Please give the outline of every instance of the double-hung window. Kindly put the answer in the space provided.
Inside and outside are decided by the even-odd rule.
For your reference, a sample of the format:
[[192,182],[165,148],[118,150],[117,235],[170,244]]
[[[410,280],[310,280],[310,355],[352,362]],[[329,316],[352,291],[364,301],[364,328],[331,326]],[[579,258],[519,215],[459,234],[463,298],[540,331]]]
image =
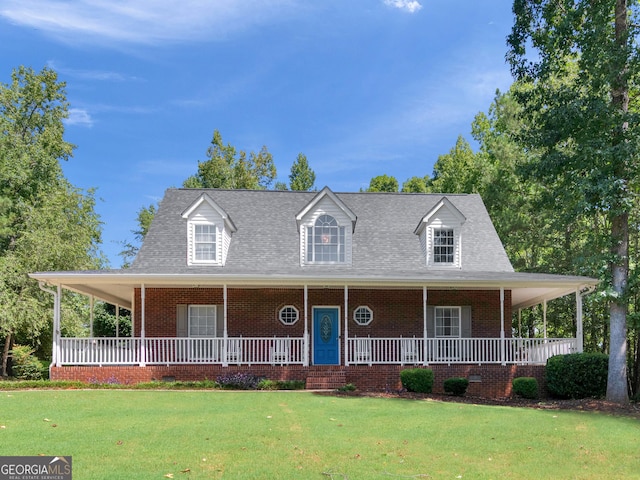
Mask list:
[[318,217],[313,226],[307,227],[307,262],[312,263],[345,263],[345,226],[339,226],[335,218],[325,214]]
[[461,307],[435,307],[435,337],[461,337]]
[[451,228],[435,228],[433,231],[433,262],[437,264],[454,264],[454,259],[455,243],[454,230]]
[[216,227],[212,224],[194,224],[194,260],[197,262],[216,262]]
[[188,314],[189,318],[189,337],[216,337],[216,305],[190,305]]

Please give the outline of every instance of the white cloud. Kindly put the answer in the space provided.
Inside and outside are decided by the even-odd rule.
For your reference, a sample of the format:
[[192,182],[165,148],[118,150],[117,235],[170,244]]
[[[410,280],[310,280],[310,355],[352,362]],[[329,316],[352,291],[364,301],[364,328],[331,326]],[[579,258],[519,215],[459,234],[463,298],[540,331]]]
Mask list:
[[68,118],[64,121],[66,125],[75,125],[89,127],[93,127],[93,120],[90,115],[86,110],[75,108],[70,108],[68,112],[69,114]]
[[415,13],[422,9],[422,5],[416,0],[383,0],[385,5],[405,11],[411,13]]
[[43,31],[60,39],[70,41],[83,37],[88,41],[99,43],[157,44],[182,42],[204,39],[223,38],[232,33],[268,21],[277,20],[294,10],[292,0],[249,0],[241,2],[234,0],[157,0],[151,2],[146,0],[4,0],[0,9],[0,16],[13,23]]

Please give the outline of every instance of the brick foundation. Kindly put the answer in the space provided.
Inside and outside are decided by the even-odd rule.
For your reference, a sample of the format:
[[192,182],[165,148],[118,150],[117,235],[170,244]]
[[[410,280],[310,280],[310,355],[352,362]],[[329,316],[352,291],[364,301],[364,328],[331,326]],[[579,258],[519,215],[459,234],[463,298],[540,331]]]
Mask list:
[[[368,391],[392,391],[401,389],[400,372],[408,366],[392,365],[333,367],[304,367],[299,365],[283,366],[260,365],[223,367],[219,365],[173,365],[165,366],[151,365],[146,367],[132,366],[74,366],[52,367],[50,374],[52,380],[73,380],[85,382],[97,382],[129,384],[158,380],[192,381],[209,379],[213,380],[220,375],[237,372],[249,373],[275,380],[305,380],[309,377],[328,376],[340,372],[346,383],[353,383],[358,389]],[[470,379],[467,395],[489,398],[502,398],[511,396],[511,383],[514,378],[525,376],[534,377],[538,380],[541,396],[545,396],[546,388],[544,377],[544,366],[492,365],[430,365],[435,376],[433,393],[443,393],[443,381],[451,377],[462,377]]]

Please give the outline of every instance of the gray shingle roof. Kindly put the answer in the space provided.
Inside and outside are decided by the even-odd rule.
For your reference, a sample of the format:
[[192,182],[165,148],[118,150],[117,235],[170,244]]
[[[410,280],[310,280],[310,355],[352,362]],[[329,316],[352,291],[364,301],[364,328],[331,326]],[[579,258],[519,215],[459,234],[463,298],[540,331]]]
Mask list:
[[[427,267],[418,236],[414,232],[421,219],[443,198],[443,194],[336,193],[337,197],[358,217],[353,236],[353,261],[351,265],[339,266],[334,265],[300,266],[299,235],[295,216],[316,196],[316,192],[261,191],[203,189],[169,189],[161,202],[150,229],[129,273],[250,275],[343,276],[373,276],[412,277],[434,271]],[[446,195],[450,202],[467,218],[461,229],[462,243],[462,268],[453,275],[476,272],[514,272],[481,199],[478,195]],[[233,235],[225,266],[187,266],[187,220],[180,215],[203,193],[207,193],[229,216],[238,229]]]

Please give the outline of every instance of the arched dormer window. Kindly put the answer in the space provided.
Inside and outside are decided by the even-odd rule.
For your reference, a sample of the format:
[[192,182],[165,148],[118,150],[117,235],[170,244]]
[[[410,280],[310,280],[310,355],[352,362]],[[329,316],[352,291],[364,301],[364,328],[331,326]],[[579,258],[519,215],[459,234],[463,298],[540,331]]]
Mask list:
[[313,226],[307,227],[307,263],[345,263],[345,227],[339,225],[335,218],[331,215],[323,214],[317,218]]

